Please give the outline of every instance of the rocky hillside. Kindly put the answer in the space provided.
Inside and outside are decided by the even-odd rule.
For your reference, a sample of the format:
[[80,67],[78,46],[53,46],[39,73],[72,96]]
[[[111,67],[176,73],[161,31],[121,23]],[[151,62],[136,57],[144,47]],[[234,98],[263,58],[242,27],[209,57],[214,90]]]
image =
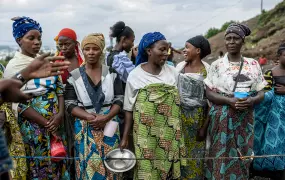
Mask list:
[[[252,32],[251,36],[247,37],[242,51],[244,56],[251,57],[257,59],[263,54],[265,55],[267,59],[272,60],[276,60],[276,53],[277,49],[280,44],[285,42],[285,0],[279,4],[275,8],[269,11],[265,12],[265,11],[260,15],[241,23],[247,24],[251,28]],[[210,64],[214,60],[216,60],[218,56],[220,51],[226,52],[224,44],[224,33],[226,32],[222,32],[214,36],[209,39],[211,46],[212,50],[212,54],[205,58]],[[175,54],[174,59],[177,63],[184,59],[182,55]]]
[[[276,51],[279,45],[285,42],[285,0],[279,4],[273,9],[269,11],[265,12],[247,21],[243,22],[249,26],[253,33],[246,40],[245,45],[243,49],[243,54],[246,56],[256,58],[260,57],[263,53],[269,60],[274,60],[276,57]],[[218,56],[219,51],[227,52],[224,45],[224,32],[222,32],[209,39],[212,49],[212,54],[208,58],[209,60]]]

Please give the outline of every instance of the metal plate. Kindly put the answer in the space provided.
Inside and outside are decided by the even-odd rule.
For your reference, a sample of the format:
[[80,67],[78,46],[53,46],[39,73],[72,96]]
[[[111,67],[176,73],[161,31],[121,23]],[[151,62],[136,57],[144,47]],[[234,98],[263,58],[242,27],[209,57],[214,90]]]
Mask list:
[[111,171],[117,173],[121,173],[126,172],[130,170],[134,167],[136,163],[135,156],[130,150],[126,149],[123,150],[123,152],[119,149],[115,149],[111,151],[106,155],[106,159],[104,161],[105,166]]

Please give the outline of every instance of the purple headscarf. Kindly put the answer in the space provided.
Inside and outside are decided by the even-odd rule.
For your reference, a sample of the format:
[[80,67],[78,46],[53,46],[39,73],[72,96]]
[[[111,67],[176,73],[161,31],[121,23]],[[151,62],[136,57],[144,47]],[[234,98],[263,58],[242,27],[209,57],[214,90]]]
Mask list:
[[230,33],[234,33],[238,35],[243,39],[245,39],[245,37],[250,35],[251,34],[251,30],[248,28],[249,27],[243,24],[233,23],[229,25],[226,31],[225,36]]

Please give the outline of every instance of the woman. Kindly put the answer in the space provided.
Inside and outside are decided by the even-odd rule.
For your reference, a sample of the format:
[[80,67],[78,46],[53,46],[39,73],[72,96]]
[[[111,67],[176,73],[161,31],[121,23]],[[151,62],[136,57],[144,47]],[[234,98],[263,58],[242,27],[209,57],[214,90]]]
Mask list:
[[[46,53],[40,56],[39,56],[30,64],[25,68],[19,72],[18,71],[18,76],[14,76],[13,79],[6,79],[0,80],[0,90],[1,92],[0,105],[5,105],[2,103],[9,102],[17,102],[30,99],[32,97],[22,92],[20,89],[27,81],[34,78],[47,77],[53,75],[59,75],[62,73],[59,70],[68,68],[68,62],[60,62],[50,63],[56,60],[63,59],[62,57],[48,57],[50,53]],[[0,147],[1,151],[0,156],[0,179],[10,179],[9,173],[8,171],[13,169],[12,164],[12,159],[10,158],[6,142],[1,127],[0,129]],[[13,138],[10,137],[10,155],[21,156],[21,155],[16,153],[24,154],[22,156],[25,156],[25,152],[24,147],[20,147],[18,139],[19,137],[22,138],[18,126],[16,127],[18,128],[13,130]],[[23,161],[17,159],[14,165],[16,170],[12,170],[12,179],[26,179],[25,172],[26,164],[24,158]],[[12,125],[17,125],[17,121],[11,122],[16,119],[10,117],[9,119],[8,114],[11,110],[5,109],[9,111],[4,118],[4,124],[7,116],[7,122],[11,123],[10,129],[13,129]],[[24,161],[20,168],[18,163]],[[1,67],[1,71],[5,69],[4,67]],[[1,124],[3,119],[1,115]],[[11,150],[17,150],[12,152]]]
[[79,44],[77,41],[77,36],[74,30],[67,28],[65,28],[61,30],[55,39],[56,40],[60,51],[59,55],[61,55],[65,57],[65,60],[70,62],[71,63],[68,69],[69,70],[64,71],[64,74],[61,75],[62,77],[63,84],[66,84],[67,79],[69,76],[69,72],[70,72],[79,67],[83,62],[83,60],[80,49]]
[[[75,122],[74,126],[75,130],[75,156],[79,157],[76,161],[76,179],[84,180],[87,179],[117,179],[121,176],[118,174],[113,174],[108,170],[105,167],[101,158],[105,157],[108,152],[118,147],[119,139],[118,123],[120,119],[116,117],[120,111],[123,104],[123,99],[122,82],[120,79],[118,74],[111,68],[101,64],[100,58],[102,58],[105,45],[104,35],[100,34],[91,34],[83,39],[81,46],[84,56],[86,64],[72,71],[70,77],[66,86],[65,103],[68,113],[75,117]],[[115,132],[111,133],[104,131],[105,126],[112,127]]]
[[[187,41],[185,44],[185,48],[183,51],[186,60],[178,64],[176,68],[180,74],[179,77],[179,89],[181,102],[182,112],[182,118],[183,130],[185,142],[187,157],[192,158],[205,158],[205,143],[204,139],[207,129],[208,124],[206,123],[207,117],[207,98],[206,100],[204,85],[203,80],[206,78],[208,69],[209,69],[210,65],[205,62],[200,60],[202,59],[211,53],[211,49],[208,40],[201,36],[195,36]],[[196,180],[204,178],[204,161],[199,159],[200,160],[188,160],[187,165],[188,166],[182,167],[182,179],[194,179]],[[201,139],[204,138],[201,143]]]
[[[110,36],[114,38],[116,38],[116,43],[113,49],[109,54],[106,60],[106,62],[107,66],[111,67],[119,74],[120,78],[123,82],[122,89],[123,93],[125,90],[126,82],[130,72],[135,68],[135,66],[128,56],[128,54],[131,50],[134,44],[135,37],[134,32],[129,26],[126,26],[124,22],[120,21],[119,21],[111,27],[111,31]],[[124,112],[119,113],[119,118],[121,118],[121,124],[119,125],[121,136],[120,134],[121,139],[124,131]]]
[[[63,72],[65,73],[61,75],[64,86],[65,85],[69,76],[69,72],[73,71],[75,69],[80,67],[80,65],[84,62],[80,48],[80,44],[77,40],[77,36],[74,30],[67,28],[63,28],[58,34],[55,39],[57,43],[57,47],[59,48],[59,55],[63,56],[65,57],[65,61],[69,61],[71,64],[68,69]],[[67,138],[68,154],[69,157],[74,157],[74,135],[73,137],[74,131],[74,118],[70,114],[65,112],[64,119],[64,128],[66,135]],[[70,170],[70,176],[75,179],[74,165],[75,167],[74,160],[69,158],[68,163],[68,167]]]
[[[225,45],[228,52],[224,57],[212,63],[207,76],[204,82],[207,87],[206,92],[207,98],[213,103],[209,113],[210,119],[210,123],[208,131],[211,138],[209,157],[214,157],[215,159],[208,160],[208,166],[206,170],[206,177],[209,179],[248,179],[248,171],[250,163],[250,159],[222,158],[223,157],[236,157],[251,156],[253,151],[253,106],[261,101],[264,96],[263,88],[267,85],[262,75],[261,69],[257,61],[253,59],[241,56],[241,50],[246,36],[250,35],[250,30],[247,26],[240,24],[231,24],[227,29],[225,35]],[[247,95],[247,98],[238,98],[237,93]]]
[[111,36],[115,38],[116,38],[116,44],[113,49],[109,54],[106,61],[107,66],[114,68],[119,74],[121,79],[123,82],[123,88],[125,88],[125,84],[127,80],[129,74],[134,68],[134,66],[127,54],[128,53],[130,52],[134,42],[135,38],[135,36],[133,30],[128,26],[126,26],[124,22],[120,21],[119,20],[111,29],[112,31]]
[[132,48],[130,54],[129,52],[130,59],[135,66],[136,60],[136,59],[138,52],[138,46],[137,45]]
[[169,44],[168,54],[168,58],[166,62],[168,65],[175,66],[174,62],[173,61],[174,56],[174,52],[180,54],[181,54],[181,51],[177,50],[176,49],[172,47],[172,43],[171,42],[167,43]]
[[[284,120],[284,115],[283,110],[285,106],[285,80],[284,82],[285,74],[285,44],[282,44],[278,49],[277,54],[280,64],[272,69],[266,72],[264,76],[268,83],[268,84],[264,90],[266,91],[264,100],[255,108],[255,128],[254,151],[255,155],[259,156],[262,155],[281,155],[285,154],[284,143],[285,134],[282,132],[285,132]],[[285,179],[285,161],[283,157],[269,157],[265,158],[258,158],[254,159],[253,164],[253,168],[259,172],[255,174],[261,176],[262,173],[265,176],[271,177],[273,179]]]
[[184,141],[181,131],[180,110],[180,106],[179,96],[177,88],[177,80],[178,74],[174,67],[164,64],[168,56],[168,44],[163,35],[159,32],[155,32],[144,35],[139,45],[138,51],[137,62],[138,66],[130,74],[127,81],[124,101],[125,119],[125,130],[121,144],[121,148],[125,148],[129,144],[128,137],[133,123],[133,138],[135,149],[136,158],[142,158],[147,160],[137,161],[135,171],[134,179],[165,179],[169,178],[176,179],[180,177],[180,169],[181,161],[179,160],[185,152]]
[[[55,136],[62,136],[58,130],[62,121],[64,110],[63,87],[60,76],[52,76],[47,78],[38,78],[28,81],[23,90],[33,90],[33,98],[26,102],[18,104],[14,104],[14,110],[17,112],[16,117],[18,117],[18,122],[25,146],[26,156],[30,157],[39,156],[51,156],[51,139]],[[13,29],[13,35],[16,41],[19,45],[21,49],[21,52],[17,52],[12,60],[10,60],[4,73],[4,77],[8,78],[15,75],[18,72],[26,67],[33,61],[40,49],[42,42],[41,43],[42,30],[39,23],[28,17],[22,17],[18,18],[14,18]],[[60,179],[69,178],[68,172],[66,171],[65,160],[55,163],[49,158],[27,158],[26,161],[28,168],[26,179]],[[61,140],[65,143],[63,136]]]

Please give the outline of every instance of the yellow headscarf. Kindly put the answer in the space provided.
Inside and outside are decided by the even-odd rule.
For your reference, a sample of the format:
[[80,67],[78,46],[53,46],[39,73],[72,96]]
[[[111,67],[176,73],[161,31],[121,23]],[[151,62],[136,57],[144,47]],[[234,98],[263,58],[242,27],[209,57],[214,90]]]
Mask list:
[[58,46],[58,37],[57,35],[54,39],[54,40],[56,43],[56,49],[55,56],[58,56],[60,54]]
[[[104,54],[103,51],[105,47],[105,39],[103,34],[101,33],[93,33],[91,34],[90,34],[83,39],[81,45],[81,49],[83,50],[86,45],[89,44],[93,44],[97,45],[100,49],[102,53],[101,58],[100,56],[100,61],[102,62],[104,58]],[[87,63],[85,62],[81,65],[85,65]]]
[[84,47],[88,44],[94,44],[98,46],[102,52],[103,52],[103,51],[105,47],[105,42],[104,35],[101,33],[93,33],[91,34],[90,34],[83,39],[81,45],[81,47],[82,51]]

